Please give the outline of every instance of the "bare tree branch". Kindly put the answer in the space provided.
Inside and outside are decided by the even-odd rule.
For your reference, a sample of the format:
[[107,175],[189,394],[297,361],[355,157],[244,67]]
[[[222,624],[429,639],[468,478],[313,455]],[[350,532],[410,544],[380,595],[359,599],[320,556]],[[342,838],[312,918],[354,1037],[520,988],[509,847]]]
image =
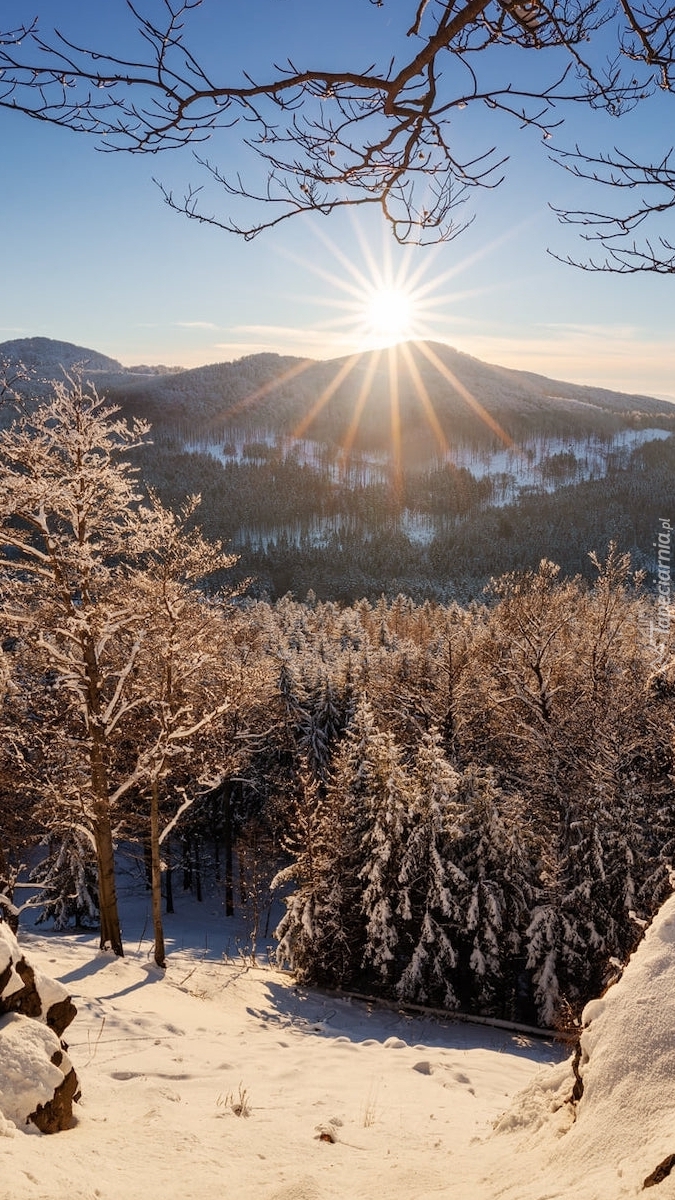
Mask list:
[[[460,111],[472,106],[499,113],[549,140],[567,105],[586,104],[618,115],[669,82],[674,12],[648,0],[638,8],[623,0],[617,8],[608,0],[419,0],[406,15],[393,16],[383,31],[381,61],[329,71],[292,62],[274,66],[266,79],[256,80],[244,70],[230,81],[215,81],[187,43],[188,18],[203,0],[161,0],[162,21],[145,15],[133,0],[124,0],[137,37],[128,55],[82,44],[64,32],[43,33],[35,23],[0,36],[0,106],[95,137],[101,150],[147,153],[198,145],[233,127],[263,173],[262,185],[223,168],[209,155],[196,154],[197,164],[234,204],[234,213],[216,214],[202,206],[202,188],[191,183],[180,200],[169,187],[160,184],[166,202],[189,217],[249,237],[309,210],[327,214],[347,205],[378,205],[400,242],[440,240],[456,236],[471,219],[457,214],[473,189],[498,187],[507,157],[493,144],[468,155],[463,147]],[[538,52],[551,82],[540,83],[540,73],[512,75],[515,52]],[[260,206],[259,219],[237,219],[237,200]],[[615,58],[606,59],[613,38]]]
[[594,156],[585,153],[577,146],[574,151],[555,150],[554,157],[565,169],[578,178],[592,181],[614,191],[637,192],[638,202],[617,215],[591,211],[577,211],[553,208],[562,224],[580,226],[589,231],[582,234],[584,241],[598,243],[605,257],[583,260],[567,257],[561,260],[589,271],[608,271],[621,274],[652,273],[675,274],[675,245],[664,236],[654,240],[647,233],[641,246],[634,238],[635,231],[649,226],[655,217],[671,214],[675,209],[675,150],[672,146],[658,163],[644,165],[615,147],[611,154]]

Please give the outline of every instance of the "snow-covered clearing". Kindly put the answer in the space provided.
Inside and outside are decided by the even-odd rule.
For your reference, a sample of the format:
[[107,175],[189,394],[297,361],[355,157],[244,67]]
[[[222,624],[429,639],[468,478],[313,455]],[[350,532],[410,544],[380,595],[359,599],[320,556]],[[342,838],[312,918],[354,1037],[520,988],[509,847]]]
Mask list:
[[[674,1148],[675,1041],[671,1017],[675,1009],[675,902],[671,900],[621,982],[596,1009],[587,1035],[592,1054],[575,1125],[565,1104],[575,1080],[559,1046],[523,1035],[451,1022],[439,1023],[295,988],[289,977],[266,965],[253,967],[232,953],[233,929],[214,906],[181,898],[176,917],[167,918],[170,958],[165,978],[151,964],[149,942],[142,939],[146,899],[125,906],[126,959],[97,955],[95,936],[27,932],[21,937],[32,962],[67,985],[80,1011],[65,1035],[84,1091],[73,1130],[50,1137],[7,1127],[0,1141],[0,1200],[206,1200],[227,1195],[242,1200],[424,1199],[443,1196],[451,1200],[613,1200],[639,1195],[645,1176]],[[659,1200],[675,1197],[675,1174],[648,1193]],[[492,1125],[507,1110],[496,1133]]]

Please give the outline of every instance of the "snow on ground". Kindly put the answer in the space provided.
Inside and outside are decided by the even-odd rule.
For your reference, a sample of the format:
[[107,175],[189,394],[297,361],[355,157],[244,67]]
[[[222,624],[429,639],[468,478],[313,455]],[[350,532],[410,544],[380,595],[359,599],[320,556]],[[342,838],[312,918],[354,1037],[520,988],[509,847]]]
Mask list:
[[[151,945],[144,935],[146,897],[125,910],[126,959],[98,955],[93,935],[27,932],[22,938],[31,960],[69,987],[79,1012],[65,1036],[84,1091],[73,1130],[51,1137],[0,1126],[0,1200],[209,1200],[229,1195],[241,1200],[365,1200],[427,1200],[441,1196],[453,1200],[610,1200],[637,1195],[646,1173],[675,1145],[672,1099],[675,1072],[672,1025],[664,1015],[656,1042],[645,1047],[612,1045],[616,1013],[623,1015],[625,1038],[656,1001],[667,1006],[667,971],[674,972],[675,907],[666,926],[642,947],[643,965],[629,1004],[617,989],[598,1005],[587,1034],[592,1056],[585,1070],[588,1085],[574,1125],[565,1101],[575,1080],[559,1046],[527,1036],[453,1022],[435,1022],[295,988],[291,979],[268,965],[252,966],[233,952],[235,930],[214,905],[179,899],[177,916],[166,920],[171,954],[166,976],[151,965]],[[660,1200],[674,1196],[672,1176],[649,1194]],[[506,1111],[497,1133],[492,1125]]]

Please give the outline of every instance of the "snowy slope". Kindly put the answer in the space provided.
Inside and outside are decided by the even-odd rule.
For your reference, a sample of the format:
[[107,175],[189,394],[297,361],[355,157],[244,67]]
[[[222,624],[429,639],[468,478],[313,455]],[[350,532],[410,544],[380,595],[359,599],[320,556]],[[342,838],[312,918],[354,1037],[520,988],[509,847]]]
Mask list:
[[[560,1086],[557,1096],[552,1089],[556,1072],[550,1072],[546,1093],[539,1078],[516,1101],[500,1123],[500,1132],[491,1140],[490,1155],[498,1166],[491,1174],[489,1195],[512,1199],[529,1197],[550,1200],[575,1196],[581,1200],[614,1200],[641,1195],[645,1181],[669,1155],[675,1156],[675,897],[671,897],[660,911],[628,965],[621,980],[600,999],[590,1001],[583,1013],[580,1072],[584,1092],[575,1108],[562,1104],[574,1082],[569,1070],[559,1070]],[[646,1193],[659,1200],[675,1198],[675,1170]],[[523,1178],[531,1180],[531,1191],[515,1178],[508,1179],[511,1163],[519,1161]],[[496,1187],[500,1176],[504,1186]]]
[[[588,1009],[590,1023],[584,1035],[583,1095],[575,1114],[567,1103],[575,1078],[556,1045],[479,1027],[435,1023],[295,989],[286,975],[221,954],[234,932],[222,916],[186,901],[169,929],[173,950],[165,979],[150,965],[149,946],[140,933],[143,913],[127,914],[128,957],[123,961],[95,955],[95,939],[82,935],[24,935],[31,958],[70,987],[80,1013],[68,1031],[70,1050],[84,1089],[75,1129],[50,1138],[9,1128],[12,1137],[0,1137],[0,1200],[201,1200],[230,1195],[242,1200],[373,1200],[384,1192],[389,1200],[498,1200],[616,1200],[641,1194],[642,1180],[675,1145],[675,1040],[672,1035],[675,1002],[675,900],[669,901],[618,985]],[[646,1194],[665,1200],[675,1196],[674,1175]]]
[[[491,1123],[541,1063],[560,1057],[559,1047],[493,1030],[456,1024],[442,1025],[294,989],[289,977],[269,967],[248,967],[239,956],[224,960],[220,952],[235,939],[225,919],[188,900],[167,930],[174,943],[166,978],[150,965],[149,943],[139,941],[143,913],[125,920],[129,951],[124,961],[96,955],[95,938],[87,935],[23,935],[30,960],[68,985],[79,1011],[66,1036],[84,1093],[74,1130],[49,1138],[20,1131],[0,1139],[0,1200],[167,1200],[235,1196],[240,1200],[328,1200],[339,1197],[376,1197],[384,1184],[391,1200],[471,1194],[471,1185],[454,1163],[460,1150],[490,1132]],[[242,1102],[251,1114],[236,1116],[232,1108]]]

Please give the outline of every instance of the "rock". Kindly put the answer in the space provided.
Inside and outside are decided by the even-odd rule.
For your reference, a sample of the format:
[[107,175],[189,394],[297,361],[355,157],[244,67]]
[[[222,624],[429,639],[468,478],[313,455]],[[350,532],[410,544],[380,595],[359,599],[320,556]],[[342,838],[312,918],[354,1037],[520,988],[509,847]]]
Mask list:
[[15,937],[3,922],[0,926],[0,1015],[14,1012],[43,1021],[60,1037],[74,1018],[77,1011],[64,987],[35,969],[28,963]]
[[669,1176],[675,1164],[675,1154],[670,1154],[664,1159],[644,1181],[643,1185],[643,1189],[654,1186],[660,1183]]
[[77,1079],[68,1056],[64,1053],[56,1034],[41,1022],[17,1013],[11,1013],[0,1018],[0,1111],[20,1128],[31,1122],[42,1132],[50,1133],[70,1128],[73,1120],[72,1105],[77,1096]]
[[45,976],[27,961],[14,935],[5,922],[0,924],[0,1116],[22,1127],[31,1123],[44,1133],[51,1133],[70,1128],[73,1120],[72,1105],[79,1097],[77,1077],[60,1038],[77,1012],[64,986]]
[[[33,1122],[42,1133],[50,1134],[71,1128],[73,1121],[72,1105],[80,1098],[77,1075],[71,1066],[55,1090],[53,1098],[44,1105],[39,1105],[34,1113],[30,1114],[28,1119]],[[57,1051],[61,1058],[55,1065],[60,1066],[63,1058],[62,1051]]]
[[4,967],[0,968],[0,998],[9,983],[13,973],[11,957]]

